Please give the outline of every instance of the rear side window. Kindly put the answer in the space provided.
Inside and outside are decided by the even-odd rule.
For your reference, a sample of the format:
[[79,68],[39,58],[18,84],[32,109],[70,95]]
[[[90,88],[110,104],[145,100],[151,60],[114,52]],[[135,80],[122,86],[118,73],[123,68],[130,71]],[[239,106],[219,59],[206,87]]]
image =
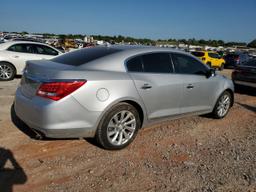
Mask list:
[[36,44],[16,44],[12,46],[7,49],[7,50],[16,52],[27,53],[37,54],[38,53],[36,48],[35,45]]
[[136,57],[135,57],[129,60],[126,64],[127,68],[129,72],[143,72],[143,68],[142,61],[140,56]]
[[173,61],[175,68],[176,72],[182,74],[200,74],[198,75],[204,74],[209,70],[205,65],[193,58],[189,56],[182,54],[172,54],[173,60]]
[[6,50],[17,52],[27,53],[28,51],[27,52],[27,48],[26,44],[17,44],[13,45]]
[[191,54],[197,57],[202,57],[206,54],[203,52],[191,52]]
[[171,59],[169,53],[150,53],[152,54],[147,54],[139,56],[136,57],[129,60],[126,64],[127,68],[129,72],[138,72],[157,73],[172,73],[173,71]]
[[85,64],[91,61],[98,59],[102,57],[116,53],[123,50],[119,49],[104,47],[96,47],[94,48],[85,48],[75,51],[62,55],[51,60],[54,62],[60,63],[68,65],[79,66],[83,64]]
[[144,72],[159,73],[169,73],[173,72],[172,67],[171,59],[169,54],[167,53],[153,53],[151,54],[143,55],[142,57]]

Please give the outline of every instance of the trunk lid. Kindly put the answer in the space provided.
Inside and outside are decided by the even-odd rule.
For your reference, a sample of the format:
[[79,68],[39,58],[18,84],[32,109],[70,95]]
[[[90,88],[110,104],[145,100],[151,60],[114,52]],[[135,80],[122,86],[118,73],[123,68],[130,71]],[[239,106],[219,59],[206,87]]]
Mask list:
[[26,67],[25,67],[23,76],[20,83],[21,93],[26,97],[30,99],[34,97],[35,96],[38,89],[42,82],[56,81],[59,79],[69,79],[72,77],[80,78],[78,77],[80,76],[75,74],[78,73],[73,69],[76,67],[53,62],[49,60],[40,60],[36,61],[28,61]]

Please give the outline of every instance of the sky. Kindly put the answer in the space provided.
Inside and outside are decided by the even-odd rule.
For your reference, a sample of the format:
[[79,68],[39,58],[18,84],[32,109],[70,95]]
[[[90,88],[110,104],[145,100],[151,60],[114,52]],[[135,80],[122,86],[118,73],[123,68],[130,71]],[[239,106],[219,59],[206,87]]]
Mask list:
[[33,33],[82,34],[91,35],[120,35],[138,38],[165,39],[173,38],[180,39],[187,39],[191,38],[208,40],[211,39],[218,39],[226,41],[249,42],[256,38],[256,0],[40,0],[1,0],[0,19],[0,31],[27,31]]

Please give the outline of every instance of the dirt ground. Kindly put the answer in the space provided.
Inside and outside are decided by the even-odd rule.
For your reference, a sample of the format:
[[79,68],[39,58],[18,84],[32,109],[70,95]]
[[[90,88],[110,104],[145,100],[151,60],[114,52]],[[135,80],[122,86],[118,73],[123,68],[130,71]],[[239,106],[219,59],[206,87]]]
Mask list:
[[[97,146],[93,139],[61,140],[45,140],[41,141],[33,139],[32,133],[25,127],[19,129],[11,122],[11,107],[15,90],[20,80],[16,79],[10,82],[0,82],[0,191],[20,191],[24,192],[57,191],[115,191],[119,192],[126,191],[179,191],[208,192],[219,191],[242,192],[256,192],[256,90],[240,89],[235,93],[235,103],[227,117],[221,120],[217,120],[204,116],[197,116],[164,122],[141,130],[132,144],[125,149],[118,151],[110,151],[104,150]],[[222,72],[229,77],[230,69]]]

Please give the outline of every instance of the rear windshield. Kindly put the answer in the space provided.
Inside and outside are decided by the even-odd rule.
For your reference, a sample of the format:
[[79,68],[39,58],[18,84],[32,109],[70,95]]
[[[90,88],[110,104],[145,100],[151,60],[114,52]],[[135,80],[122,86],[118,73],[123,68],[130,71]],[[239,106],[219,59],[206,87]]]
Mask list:
[[192,54],[193,55],[197,57],[203,57],[204,56],[204,52],[191,52]]
[[75,51],[59,56],[51,60],[54,62],[60,63],[68,65],[78,66],[100,58],[105,56],[113,54],[117,52],[122,51],[121,49],[112,48],[104,47],[97,47],[93,48],[85,48]]

